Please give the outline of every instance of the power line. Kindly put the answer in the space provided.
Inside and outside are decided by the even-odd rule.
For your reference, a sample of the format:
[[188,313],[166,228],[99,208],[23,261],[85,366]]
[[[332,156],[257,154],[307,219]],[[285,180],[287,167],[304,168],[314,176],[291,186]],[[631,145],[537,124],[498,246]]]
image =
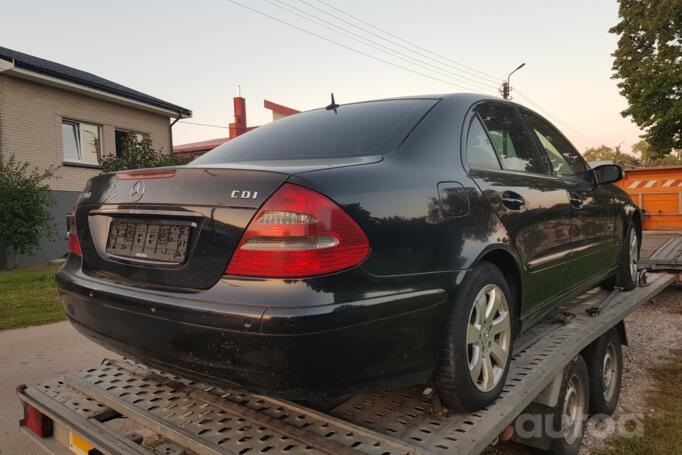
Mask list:
[[197,126],[210,127],[225,129],[229,129],[229,127],[213,124],[209,124],[193,122],[181,120],[178,123],[188,124]]
[[[322,27],[344,36],[359,43],[375,49],[383,53],[387,53],[394,57],[433,72],[452,78],[458,82],[470,83],[480,87],[479,90],[496,90],[498,86],[495,86],[462,76],[447,70],[442,70],[423,60],[420,60],[409,55],[393,49],[335,24],[325,19],[288,4],[281,0],[273,0],[280,4],[275,3],[271,0],[264,0],[265,2]],[[320,23],[330,24],[328,26]]]
[[[490,81],[502,79],[492,75],[462,64],[430,50],[374,25],[360,18],[340,9],[333,5],[323,0],[314,0],[328,8],[344,15],[354,20],[370,27],[409,45],[445,60],[473,71],[474,73],[468,73]],[[591,142],[591,140],[578,131],[548,112],[538,104],[518,90],[515,91],[528,102],[534,106],[556,122],[563,125],[565,129],[572,133],[573,136],[582,139],[581,141]],[[307,0],[297,0],[319,11],[324,12],[334,18],[373,35],[381,37],[338,16],[311,5]],[[494,78],[490,79],[474,74],[477,73]],[[387,41],[397,45],[398,44],[384,38]]]
[[[274,0],[278,3],[285,5],[289,8],[304,14],[315,19],[303,18],[320,25],[317,21],[321,21],[338,30],[332,30],[338,33],[340,33],[356,41],[362,40],[362,44],[372,43],[369,47],[381,48],[380,52],[388,52],[392,54],[400,56],[399,58],[408,59],[412,62],[418,62],[418,66],[424,67],[432,71],[475,84],[496,90],[499,81],[496,80],[492,81],[487,78],[475,75],[476,79],[456,73],[447,69],[440,68],[429,62],[399,51],[373,40],[311,13],[280,0]],[[437,62],[440,66],[450,67],[457,71],[467,74],[467,72],[453,66],[445,64],[439,61],[421,53],[413,50],[396,42],[350,22],[340,17],[330,13],[303,0],[298,0],[302,3],[312,8],[371,35],[379,38],[395,46],[405,50],[420,57]],[[282,6],[273,4],[271,0],[263,0],[280,8],[285,8]],[[289,10],[287,11],[301,17],[299,13]],[[331,30],[328,26],[322,25],[321,26]],[[337,31],[341,29],[344,33]]]
[[468,66],[442,55],[429,50],[417,44],[385,30],[357,17],[330,4],[322,0],[315,0],[318,2],[325,5],[329,8],[372,28],[412,46],[422,51],[426,52],[439,58],[466,69],[474,72],[468,74],[473,74],[477,73],[481,75],[489,77],[491,82],[497,82],[504,79],[497,76],[492,75]]
[[352,47],[301,27],[293,24],[281,19],[259,10],[243,4],[235,0],[226,0],[232,3],[243,8],[297,30],[336,45],[343,48],[362,55],[372,59],[415,74],[443,83],[474,92],[478,90],[463,85],[454,83],[401,65]]
[[534,107],[541,112],[546,116],[561,126],[568,132],[575,137],[581,139],[581,142],[585,142],[588,143],[593,142],[591,138],[585,135],[562,120],[549,112],[518,89],[515,89],[516,93]]

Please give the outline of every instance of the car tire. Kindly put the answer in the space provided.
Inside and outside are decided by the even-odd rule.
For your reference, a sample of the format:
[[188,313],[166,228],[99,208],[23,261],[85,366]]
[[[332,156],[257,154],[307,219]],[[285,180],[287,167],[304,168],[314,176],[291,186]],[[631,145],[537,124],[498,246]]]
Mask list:
[[632,235],[637,243],[636,268],[639,261],[639,245],[637,232],[633,225],[630,225],[624,238],[619,257],[620,258],[618,266],[616,270],[612,276],[602,282],[600,285],[603,289],[612,290],[617,286],[622,287],[625,291],[631,290],[637,287],[638,274],[636,273],[632,277],[632,269],[630,268],[633,263],[630,250]]
[[458,412],[479,410],[493,403],[500,393],[505,383],[511,360],[515,329],[515,307],[510,288],[502,272],[494,264],[482,261],[466,277],[454,301],[434,378],[439,395],[446,407]]
[[623,241],[623,248],[621,256],[621,260],[617,271],[616,278],[617,285],[626,291],[636,288],[638,284],[638,268],[640,248],[639,245],[639,239],[635,227],[632,223],[628,229]]
[[612,415],[618,404],[622,379],[623,367],[622,344],[620,337],[616,330],[612,329],[590,345],[585,354],[590,376],[590,415],[603,414]]
[[[581,449],[589,403],[589,377],[587,364],[580,354],[564,369],[563,381],[557,406],[550,409],[550,418],[547,422],[552,424],[549,450],[531,449],[531,455],[577,455]],[[579,408],[573,412],[568,412],[567,418],[574,417],[574,419],[564,421],[564,417],[567,413],[567,406]],[[557,432],[561,432],[561,436],[555,436]]]

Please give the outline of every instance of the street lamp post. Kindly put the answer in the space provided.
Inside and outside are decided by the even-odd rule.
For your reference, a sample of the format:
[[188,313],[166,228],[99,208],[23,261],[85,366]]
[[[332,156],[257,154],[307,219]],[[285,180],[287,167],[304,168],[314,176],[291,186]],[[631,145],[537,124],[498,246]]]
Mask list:
[[502,83],[502,88],[501,86],[500,92],[505,100],[511,99],[510,96],[511,87],[509,82],[511,75],[525,66],[525,63],[523,63],[520,65],[510,73],[509,74],[506,80]]

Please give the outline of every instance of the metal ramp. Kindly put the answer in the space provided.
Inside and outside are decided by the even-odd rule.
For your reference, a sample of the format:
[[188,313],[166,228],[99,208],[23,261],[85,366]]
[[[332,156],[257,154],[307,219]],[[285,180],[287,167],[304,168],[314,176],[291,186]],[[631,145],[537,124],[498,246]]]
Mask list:
[[[101,365],[22,390],[19,398],[55,420],[55,425],[76,432],[95,446],[100,453],[128,453],[177,455],[210,454],[370,454],[383,455],[429,453],[440,454],[479,454],[496,439],[501,432],[561,374],[566,365],[588,345],[670,284],[675,277],[665,274],[650,274],[648,286],[617,295],[596,313],[590,314],[585,310],[604,304],[607,293],[596,289],[578,298],[572,306],[562,309],[563,318],[549,320],[525,340],[520,340],[521,351],[515,353],[507,383],[501,396],[494,405],[475,413],[443,415],[433,411],[437,407],[432,398],[423,394],[424,386],[355,396],[324,412],[268,396],[196,382],[123,360],[106,360]],[[127,425],[115,425],[115,421],[125,421]],[[155,436],[141,438],[140,433]]]
[[643,239],[641,251],[640,265],[650,270],[682,271],[682,233],[674,231],[646,231],[643,235]]

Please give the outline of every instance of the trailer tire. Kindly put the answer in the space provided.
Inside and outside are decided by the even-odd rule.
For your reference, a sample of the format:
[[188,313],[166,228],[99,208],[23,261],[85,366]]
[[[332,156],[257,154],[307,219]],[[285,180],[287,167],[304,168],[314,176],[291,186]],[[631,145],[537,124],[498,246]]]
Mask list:
[[612,415],[618,404],[622,380],[623,367],[622,342],[615,327],[592,343],[585,352],[590,376],[590,415],[603,414]]
[[[560,430],[562,437],[550,437],[549,450],[531,449],[532,455],[578,455],[582,444],[589,404],[589,377],[587,364],[580,354],[565,368],[558,404],[550,410],[552,428],[550,430],[554,433]],[[566,410],[573,411],[578,414],[573,416],[576,420],[572,419],[568,422],[570,426],[568,430],[564,430],[563,419]]]
[[475,411],[492,404],[499,395],[505,383],[511,361],[516,322],[515,304],[508,284],[501,270],[490,262],[482,261],[468,274],[454,300],[434,377],[439,396],[446,407],[456,412]]

